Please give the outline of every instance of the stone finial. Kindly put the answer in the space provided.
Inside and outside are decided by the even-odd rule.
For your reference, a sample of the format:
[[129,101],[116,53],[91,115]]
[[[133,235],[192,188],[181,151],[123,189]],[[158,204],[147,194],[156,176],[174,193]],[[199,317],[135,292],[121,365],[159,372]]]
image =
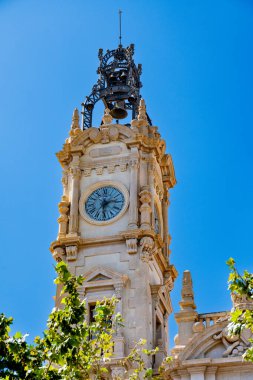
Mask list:
[[131,122],[131,126],[133,127],[137,127],[138,128],[147,126],[148,122],[147,120],[146,107],[144,99],[140,99],[140,101],[138,111],[139,111],[138,114],[137,119],[133,119]]
[[196,306],[194,302],[194,296],[192,280],[190,271],[189,270],[185,270],[183,274],[182,289],[181,294],[182,298],[179,304],[180,304],[181,310],[195,310],[196,308]]
[[70,135],[72,136],[76,134],[77,130],[80,130],[79,119],[79,113],[77,108],[75,108],[73,113],[71,126]]
[[143,120],[147,121],[146,108],[145,101],[144,99],[140,99],[139,107],[138,109],[139,111],[138,116],[138,120]]
[[108,125],[106,124],[111,124],[113,119],[113,118],[110,114],[110,109],[108,108],[107,107],[104,111],[104,115],[102,119],[103,123],[103,124]]

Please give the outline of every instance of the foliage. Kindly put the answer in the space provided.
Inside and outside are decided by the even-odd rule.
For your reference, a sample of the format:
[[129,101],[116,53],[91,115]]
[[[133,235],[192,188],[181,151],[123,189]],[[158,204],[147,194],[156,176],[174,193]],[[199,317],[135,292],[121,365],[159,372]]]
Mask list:
[[[228,284],[229,284],[228,288],[234,296],[243,296],[248,302],[252,302],[253,296],[253,274],[245,270],[242,275],[238,272],[236,268],[234,259],[230,258],[227,263],[231,271],[229,275]],[[244,310],[235,307],[231,314],[231,321],[228,327],[231,335],[240,335],[243,329],[249,329],[253,334],[253,310],[248,309]],[[245,360],[253,362],[253,339],[249,339],[251,346],[247,350],[243,356]]]
[[[87,323],[87,310],[85,300],[80,300],[78,290],[84,280],[82,276],[76,277],[71,275],[63,261],[57,264],[56,269],[58,275],[55,281],[61,288],[61,307],[53,309],[47,321],[47,328],[44,332],[42,337],[36,337],[33,344],[27,344],[26,336],[20,333],[10,336],[10,329],[13,319],[7,318],[4,314],[0,314],[0,378],[7,380],[21,379],[36,380],[67,380],[90,379],[91,372],[97,379],[101,379],[103,374],[107,372],[108,364],[113,352],[113,335],[118,326],[122,325],[122,319],[120,314],[115,314],[117,299],[113,297],[96,303],[93,322]],[[140,340],[126,359],[135,367],[128,380],[136,380],[140,378],[140,374],[147,379],[151,378],[153,373],[151,368],[145,368],[145,356],[153,356],[158,350],[147,350],[143,348],[145,341]]]

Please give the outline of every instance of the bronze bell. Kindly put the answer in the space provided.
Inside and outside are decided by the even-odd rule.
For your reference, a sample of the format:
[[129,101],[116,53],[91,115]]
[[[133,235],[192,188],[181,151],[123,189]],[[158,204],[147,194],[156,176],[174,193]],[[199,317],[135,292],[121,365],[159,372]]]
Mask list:
[[125,109],[125,102],[123,101],[119,102],[117,102],[115,103],[113,108],[110,112],[110,115],[115,119],[123,119],[127,117],[127,111]]

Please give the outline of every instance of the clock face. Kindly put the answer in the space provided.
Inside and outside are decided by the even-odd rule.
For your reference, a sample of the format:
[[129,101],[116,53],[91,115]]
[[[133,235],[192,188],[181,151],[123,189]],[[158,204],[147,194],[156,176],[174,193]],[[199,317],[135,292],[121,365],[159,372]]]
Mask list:
[[112,219],[120,213],[123,208],[125,203],[125,199],[123,194],[120,190],[113,186],[105,186],[98,188],[91,193],[87,198],[85,205],[85,211],[88,216],[92,219],[96,221],[106,221]]

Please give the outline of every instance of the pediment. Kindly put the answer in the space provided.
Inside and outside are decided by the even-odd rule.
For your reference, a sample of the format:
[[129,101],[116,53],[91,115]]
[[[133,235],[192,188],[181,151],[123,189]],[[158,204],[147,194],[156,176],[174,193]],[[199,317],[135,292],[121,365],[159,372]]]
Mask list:
[[94,277],[92,277],[92,278],[88,280],[88,282],[93,281],[101,281],[110,280],[110,278],[100,273],[98,274]]
[[99,286],[99,287],[111,285],[112,286],[119,285],[124,286],[128,279],[128,277],[124,274],[115,271],[110,268],[102,266],[98,266],[94,267],[89,271],[83,274],[83,275],[85,279],[84,284],[84,288],[87,288],[95,286]]
[[247,340],[242,335],[241,337],[237,336],[231,337],[228,335],[227,326],[228,322],[225,321],[206,328],[203,332],[196,333],[196,334],[185,347],[179,355],[179,360],[181,361],[197,359],[204,358],[223,358],[240,356],[244,353],[247,348],[248,344]]

